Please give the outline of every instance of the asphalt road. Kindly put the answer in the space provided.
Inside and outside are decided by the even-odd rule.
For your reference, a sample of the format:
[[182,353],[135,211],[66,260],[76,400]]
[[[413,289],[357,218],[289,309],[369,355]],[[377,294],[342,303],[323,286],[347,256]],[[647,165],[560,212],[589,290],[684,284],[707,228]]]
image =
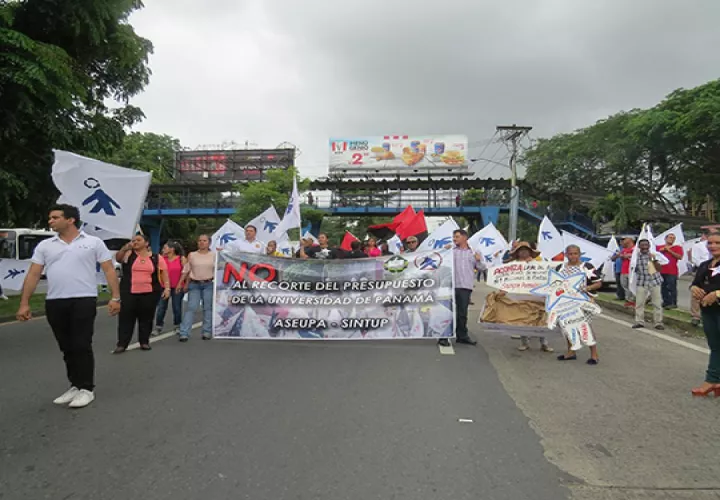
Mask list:
[[[479,347],[457,346],[454,355],[441,355],[433,342],[326,343],[221,341],[178,343],[173,337],[155,343],[152,352],[132,351],[112,357],[115,321],[100,313],[95,341],[97,362],[97,400],[88,408],[74,411],[52,405],[51,400],[66,389],[61,358],[45,320],[0,326],[0,498],[5,499],[241,499],[392,499],[593,500],[719,498],[720,488],[717,435],[718,401],[691,399],[688,389],[701,380],[707,357],[699,340],[670,337],[675,343],[649,332],[631,330],[619,320],[597,319],[595,324],[600,343],[601,364],[593,368],[580,361],[562,363],[536,349],[520,354],[515,340],[473,328]],[[475,295],[474,321],[483,296],[480,289]],[[559,351],[564,342],[557,336],[551,341]]]

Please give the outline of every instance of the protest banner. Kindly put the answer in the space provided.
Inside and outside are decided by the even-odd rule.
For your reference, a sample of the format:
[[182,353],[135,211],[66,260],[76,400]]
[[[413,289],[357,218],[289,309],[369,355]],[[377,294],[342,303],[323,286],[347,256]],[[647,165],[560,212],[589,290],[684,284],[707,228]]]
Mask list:
[[496,288],[509,293],[530,295],[531,290],[546,282],[548,275],[548,269],[558,264],[556,263],[541,261],[531,261],[529,262],[512,262],[498,266],[490,267],[488,271],[487,284],[491,287]]
[[437,251],[416,252],[411,255],[396,255],[377,258],[334,260],[307,260],[276,258],[260,254],[219,252],[215,283],[215,299],[213,315],[213,335],[220,339],[277,339],[338,340],[448,338],[454,336],[453,256],[450,250],[441,249]]

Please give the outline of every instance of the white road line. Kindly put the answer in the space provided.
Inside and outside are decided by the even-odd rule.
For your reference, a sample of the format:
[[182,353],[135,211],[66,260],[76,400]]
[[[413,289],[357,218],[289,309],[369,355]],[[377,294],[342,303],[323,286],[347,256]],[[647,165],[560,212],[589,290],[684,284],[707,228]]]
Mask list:
[[[176,333],[173,331],[172,331],[150,338],[150,344],[176,336]],[[127,351],[139,349],[140,348],[140,344],[136,342],[128,346]],[[192,330],[199,328],[202,324],[202,322],[199,322],[192,325]]]
[[[708,354],[710,353],[709,349],[701,347],[696,345],[676,338],[672,336],[648,329],[649,328],[642,328],[635,330],[660,339],[661,339],[681,346],[704,354]],[[601,313],[600,317],[620,325],[631,328],[633,324]]]

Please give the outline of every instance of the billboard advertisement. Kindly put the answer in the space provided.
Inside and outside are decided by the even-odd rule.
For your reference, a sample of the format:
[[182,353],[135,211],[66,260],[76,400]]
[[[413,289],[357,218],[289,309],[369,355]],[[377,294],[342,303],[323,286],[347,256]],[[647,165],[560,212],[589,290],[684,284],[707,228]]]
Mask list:
[[278,149],[276,150],[216,150],[178,151],[176,155],[175,170],[175,179],[181,181],[240,181],[263,180],[265,172],[272,169],[286,169],[293,165],[295,151],[291,149]]
[[330,171],[374,170],[379,169],[386,170],[445,169],[467,169],[468,139],[463,135],[443,135],[441,136],[384,136],[341,138],[333,138],[329,139]]

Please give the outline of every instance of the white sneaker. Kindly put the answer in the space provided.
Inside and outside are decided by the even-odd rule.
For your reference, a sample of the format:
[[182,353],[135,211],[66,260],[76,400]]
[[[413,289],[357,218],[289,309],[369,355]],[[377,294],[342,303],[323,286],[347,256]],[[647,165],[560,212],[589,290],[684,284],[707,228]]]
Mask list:
[[95,397],[93,391],[84,390],[80,390],[70,403],[69,406],[71,408],[81,408],[85,407],[94,401]]
[[7,296],[4,294],[0,294],[0,300],[9,300],[8,296]]
[[78,388],[72,387],[62,395],[55,399],[53,403],[58,405],[62,405],[70,403],[78,394],[80,392]]

